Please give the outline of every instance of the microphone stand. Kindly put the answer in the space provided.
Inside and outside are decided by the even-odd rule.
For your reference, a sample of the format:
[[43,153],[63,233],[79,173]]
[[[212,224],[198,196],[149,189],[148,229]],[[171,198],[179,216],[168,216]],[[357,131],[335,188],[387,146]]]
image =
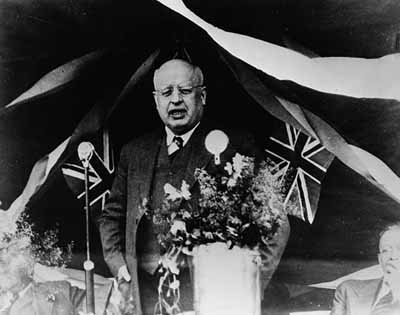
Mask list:
[[90,257],[90,214],[90,209],[89,186],[89,157],[82,160],[82,162],[84,169],[85,195],[85,206],[86,228],[86,260],[83,265],[85,272],[86,301],[86,307],[87,315],[95,315],[95,310],[94,287],[94,263]]

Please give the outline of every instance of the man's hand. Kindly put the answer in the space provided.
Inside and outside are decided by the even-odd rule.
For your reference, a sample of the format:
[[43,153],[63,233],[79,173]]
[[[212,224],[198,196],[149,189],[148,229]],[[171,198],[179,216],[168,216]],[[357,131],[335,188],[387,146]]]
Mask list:
[[126,265],[124,265],[119,268],[118,272],[117,281],[117,288],[118,294],[117,303],[119,310],[122,314],[134,314],[134,308],[133,299],[130,290],[130,285],[131,277]]
[[118,283],[125,281],[125,282],[129,282],[131,281],[131,277],[126,265],[124,265],[119,268],[117,277]]

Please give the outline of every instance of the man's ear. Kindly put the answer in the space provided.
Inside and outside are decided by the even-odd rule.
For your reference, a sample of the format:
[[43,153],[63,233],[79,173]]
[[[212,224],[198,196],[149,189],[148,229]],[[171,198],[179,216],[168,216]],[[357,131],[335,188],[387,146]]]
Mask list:
[[201,93],[201,98],[203,106],[206,105],[206,98],[207,94],[206,87],[203,87]]
[[156,107],[158,107],[158,99],[156,93],[153,93],[153,96]]

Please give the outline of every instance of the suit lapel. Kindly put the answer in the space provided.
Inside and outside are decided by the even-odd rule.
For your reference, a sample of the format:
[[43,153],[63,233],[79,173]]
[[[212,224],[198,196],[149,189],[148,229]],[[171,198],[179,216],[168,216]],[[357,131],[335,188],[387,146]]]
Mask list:
[[373,295],[372,303],[371,304],[371,308],[377,300],[378,298],[379,292],[381,291],[383,284],[383,279],[381,279],[378,284],[376,289]]
[[372,310],[372,308],[373,304],[377,297],[380,289],[382,285],[382,280],[376,279],[372,280],[370,280],[368,284],[364,286],[364,287],[358,294],[358,304],[355,308],[356,311],[361,314],[369,314]]
[[[154,171],[155,166],[157,162],[158,153],[159,153],[161,146],[165,140],[165,134],[161,131],[163,130],[159,130],[152,134],[149,138],[144,144],[142,150],[139,150],[138,165],[139,165],[138,170],[140,173],[138,177],[138,183],[136,183],[139,188],[139,203],[145,199],[149,200],[151,189],[151,187]],[[139,220],[143,214],[141,211],[138,215],[137,220]]]

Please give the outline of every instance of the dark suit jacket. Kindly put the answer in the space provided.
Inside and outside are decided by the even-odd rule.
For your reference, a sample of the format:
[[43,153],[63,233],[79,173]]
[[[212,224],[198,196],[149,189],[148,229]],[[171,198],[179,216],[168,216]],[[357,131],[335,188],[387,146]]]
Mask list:
[[[165,144],[165,130],[161,129],[157,131],[139,138],[127,144],[121,151],[120,160],[111,192],[110,197],[100,218],[99,223],[103,247],[104,257],[112,273],[116,276],[120,267],[126,263],[132,277],[131,286],[137,314],[141,315],[140,298],[138,284],[136,250],[136,232],[138,224],[143,214],[140,210],[140,206],[144,199],[149,199],[152,179],[155,164],[160,147]],[[204,145],[205,136],[214,128],[202,122],[192,135],[190,139],[193,149],[187,168],[180,171],[182,180],[186,181],[193,190],[195,182],[194,173],[195,169],[203,167],[210,171],[213,167],[213,155],[208,152]],[[223,165],[233,157],[237,152],[249,156],[260,156],[260,152],[256,148],[254,141],[251,136],[225,130],[229,138],[228,148],[221,155],[221,164]],[[289,225],[286,217],[286,218],[270,247],[265,249],[263,257],[265,262],[266,277],[270,278],[277,265],[285,247],[289,234]]]
[[[377,299],[378,293],[382,285],[382,278],[378,279],[366,280],[346,280],[336,288],[331,315],[358,315],[371,314],[375,300]],[[400,308],[396,308],[391,315],[400,314]]]

